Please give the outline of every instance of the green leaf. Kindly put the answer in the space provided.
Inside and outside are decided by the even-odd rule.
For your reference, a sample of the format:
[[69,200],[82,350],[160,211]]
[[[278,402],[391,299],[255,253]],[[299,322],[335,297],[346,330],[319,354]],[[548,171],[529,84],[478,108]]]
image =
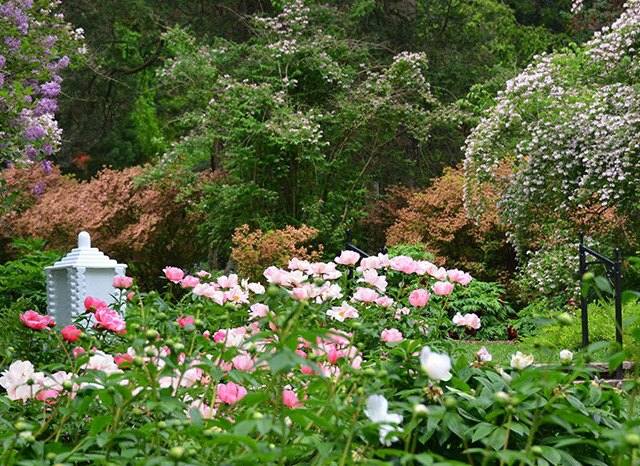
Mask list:
[[554,448],[547,446],[541,446],[542,456],[552,464],[560,464],[562,458],[558,450]]
[[600,276],[596,276],[594,280],[597,287],[599,289],[603,292],[607,293],[608,294],[613,295],[613,289],[610,282],[606,277]]
[[112,415],[101,415],[103,416],[98,416],[93,419],[90,425],[89,430],[89,435],[96,435],[103,431],[105,427],[109,425],[112,421]]
[[491,434],[497,427],[491,424],[483,422],[475,427],[471,440],[475,442],[484,438]]

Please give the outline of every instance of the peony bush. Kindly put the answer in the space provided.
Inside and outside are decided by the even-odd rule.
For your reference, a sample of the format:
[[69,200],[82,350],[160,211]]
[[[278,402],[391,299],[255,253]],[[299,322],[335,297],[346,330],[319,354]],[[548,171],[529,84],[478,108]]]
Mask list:
[[454,312],[460,295],[475,282],[469,274],[405,256],[362,256],[345,250],[331,262],[315,262],[294,258],[284,267],[269,266],[261,282],[168,266],[163,271],[167,285],[165,291],[142,293],[132,277],[115,279],[118,291],[111,306],[88,295],[84,313],[60,330],[52,318],[27,309],[21,316],[22,324],[32,333],[33,349],[55,342],[59,350],[50,364],[38,367],[25,359],[4,361],[0,382],[6,393],[0,396],[0,464],[303,464],[574,464],[634,461],[640,442],[640,432],[633,408],[637,381],[624,382],[624,392],[593,377],[579,356],[563,351],[555,365],[535,366],[533,356],[515,351],[509,367],[498,367],[485,347],[469,360],[451,342],[450,333],[458,329],[462,338],[483,327],[483,315]]

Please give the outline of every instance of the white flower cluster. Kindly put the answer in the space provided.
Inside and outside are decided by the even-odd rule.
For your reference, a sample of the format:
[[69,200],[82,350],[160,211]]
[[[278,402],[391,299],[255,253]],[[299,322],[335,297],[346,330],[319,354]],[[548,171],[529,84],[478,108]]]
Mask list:
[[299,49],[299,44],[297,38],[305,33],[309,25],[309,9],[305,4],[304,0],[295,0],[285,5],[281,13],[274,17],[256,18],[257,24],[273,34],[277,37],[276,41],[267,47],[274,52],[276,57],[279,58],[295,54]]
[[329,143],[322,140],[323,136],[323,132],[321,127],[317,120],[321,118],[323,114],[315,114],[310,112],[304,113],[300,111],[296,111],[292,113],[283,112],[276,118],[272,118],[266,123],[266,127],[271,131],[296,144],[311,145],[326,145]]
[[583,8],[583,0],[573,0],[572,3],[571,8],[570,10],[573,15],[575,15],[581,12]]

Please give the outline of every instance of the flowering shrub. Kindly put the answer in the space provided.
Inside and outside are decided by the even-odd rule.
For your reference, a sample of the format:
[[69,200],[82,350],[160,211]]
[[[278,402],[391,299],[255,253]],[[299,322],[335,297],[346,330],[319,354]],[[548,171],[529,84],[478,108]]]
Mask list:
[[58,108],[57,99],[61,91],[61,72],[70,65],[71,58],[84,51],[82,29],[73,30],[65,21],[63,14],[58,11],[59,0],[7,0],[0,5],[0,136],[3,158],[15,161],[33,161],[49,157],[59,149],[61,141],[61,131],[54,116]]
[[[609,27],[605,27],[583,46],[557,53],[540,55],[518,76],[507,82],[505,89],[499,93],[495,107],[485,115],[467,139],[465,166],[467,176],[466,191],[467,207],[476,214],[483,200],[482,184],[488,182],[501,187],[500,210],[508,226],[511,241],[521,255],[529,248],[531,239],[539,239],[535,231],[564,218],[580,218],[586,210],[602,211],[611,207],[628,222],[637,217],[638,198],[637,181],[640,171],[638,160],[638,90],[636,86],[638,71],[638,35],[640,31],[640,1],[626,1],[624,13]],[[496,169],[505,165],[510,168],[511,174],[497,176]],[[571,229],[576,237],[578,227]]]
[[[22,318],[33,334],[34,349],[43,342],[57,341],[56,362],[38,367],[27,360],[10,361],[0,376],[0,384],[7,392],[0,399],[0,462],[7,465],[42,462],[65,463],[129,462],[134,457],[162,463],[212,464],[337,463],[398,461],[429,464],[437,460],[478,462],[576,464],[631,459],[640,445],[639,429],[623,407],[623,395],[603,383],[574,383],[577,378],[589,378],[589,372],[565,351],[558,366],[534,367],[532,355],[515,352],[509,368],[496,367],[485,348],[470,361],[453,353],[442,330],[456,323],[473,329],[483,324],[471,315],[449,316],[448,305],[459,291],[474,282],[468,274],[404,256],[363,258],[346,250],[331,263],[313,262],[293,258],[285,268],[270,266],[263,273],[269,287],[228,274],[215,278],[203,270],[190,275],[175,267],[165,267],[168,292],[142,294],[134,283],[123,283],[113,306],[87,296],[86,312],[59,333],[46,316],[26,311]],[[171,301],[174,288],[191,290],[176,303]],[[628,382],[629,393],[637,389],[636,382]]]

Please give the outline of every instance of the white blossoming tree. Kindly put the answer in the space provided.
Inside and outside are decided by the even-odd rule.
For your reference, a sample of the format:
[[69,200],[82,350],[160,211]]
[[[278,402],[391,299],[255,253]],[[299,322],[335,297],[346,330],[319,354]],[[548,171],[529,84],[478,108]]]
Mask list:
[[576,240],[577,233],[603,214],[611,216],[611,223],[633,220],[637,215],[640,198],[638,181],[640,174],[640,98],[639,92],[640,62],[637,51],[640,40],[640,0],[629,0],[618,20],[598,33],[585,45],[539,56],[518,76],[507,82],[505,89],[498,94],[495,105],[481,120],[466,141],[466,204],[472,214],[488,207],[482,196],[483,183],[501,187],[502,196],[499,207],[510,232],[513,243],[523,258],[527,249],[536,249],[544,235]]

